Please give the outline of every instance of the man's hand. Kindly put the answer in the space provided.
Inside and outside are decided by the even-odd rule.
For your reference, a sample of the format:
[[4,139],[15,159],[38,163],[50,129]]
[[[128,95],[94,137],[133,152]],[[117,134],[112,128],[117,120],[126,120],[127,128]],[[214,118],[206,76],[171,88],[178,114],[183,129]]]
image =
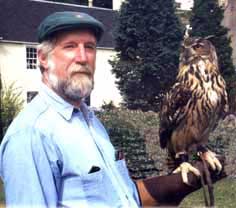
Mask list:
[[[193,192],[201,188],[201,181],[200,177],[196,177],[194,174],[190,173],[188,175],[190,185],[184,184],[180,173],[174,174],[163,176],[158,176],[136,181],[136,183],[139,193],[141,202],[143,206],[176,206],[180,204],[184,197]],[[220,173],[212,170],[209,168],[212,180],[214,182],[226,177],[224,170],[224,161],[225,161],[223,157],[217,157],[221,163],[223,168]],[[197,161],[192,165],[195,167],[202,173],[204,168],[202,161]]]

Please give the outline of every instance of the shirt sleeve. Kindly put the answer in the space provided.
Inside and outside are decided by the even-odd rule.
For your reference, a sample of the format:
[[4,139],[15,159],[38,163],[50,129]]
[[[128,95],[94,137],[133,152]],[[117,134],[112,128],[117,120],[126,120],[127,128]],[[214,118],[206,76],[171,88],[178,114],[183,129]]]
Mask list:
[[26,207],[57,207],[57,195],[56,188],[49,162],[45,151],[42,144],[42,136],[36,131],[32,129],[26,129],[26,130],[18,132],[4,140],[4,142],[1,146],[0,153],[0,165],[1,175],[4,183],[5,195],[6,203],[7,207],[17,207],[21,206]]

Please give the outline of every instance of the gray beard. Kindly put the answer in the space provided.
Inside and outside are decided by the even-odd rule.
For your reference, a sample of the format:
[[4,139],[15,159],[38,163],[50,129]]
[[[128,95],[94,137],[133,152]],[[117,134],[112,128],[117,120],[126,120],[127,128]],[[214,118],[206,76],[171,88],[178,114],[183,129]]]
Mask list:
[[59,86],[58,86],[61,90],[63,95],[68,99],[74,101],[78,101],[85,98],[89,96],[93,88],[93,81],[88,78],[89,77],[84,78],[83,76],[82,80],[78,80],[80,81],[79,85],[78,83],[74,83],[73,85],[73,80],[70,80],[59,82]]
[[90,80],[88,76],[83,74],[75,75],[76,76],[81,76],[76,80],[72,78],[65,80],[59,80],[54,74],[50,73],[49,74],[49,82],[54,90],[55,91],[60,95],[68,100],[76,102],[89,96],[93,88],[94,84],[93,80]]
[[[48,81],[54,91],[61,96],[67,100],[75,102],[77,102],[89,96],[94,86],[94,80],[89,76],[93,76],[92,75],[84,74],[84,73],[72,75],[72,77],[68,77],[67,79],[58,79],[58,77],[53,73],[54,65],[53,63],[49,61],[49,68]],[[90,72],[92,70],[86,69]],[[87,66],[82,66],[85,67]]]

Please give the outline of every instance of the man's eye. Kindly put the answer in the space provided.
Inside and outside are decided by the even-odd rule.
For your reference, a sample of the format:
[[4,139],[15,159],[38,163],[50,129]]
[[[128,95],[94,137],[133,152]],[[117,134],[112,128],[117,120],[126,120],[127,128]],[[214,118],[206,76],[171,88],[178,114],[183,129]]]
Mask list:
[[74,44],[68,44],[63,47],[65,48],[75,48],[77,46]]
[[86,47],[84,48],[91,49],[95,50],[96,49],[96,45],[90,44],[84,46]]

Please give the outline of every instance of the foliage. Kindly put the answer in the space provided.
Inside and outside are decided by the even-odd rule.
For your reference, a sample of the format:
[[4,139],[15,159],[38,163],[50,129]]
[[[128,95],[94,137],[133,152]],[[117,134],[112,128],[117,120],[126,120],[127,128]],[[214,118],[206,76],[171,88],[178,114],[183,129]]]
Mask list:
[[189,25],[189,21],[191,14],[191,10],[177,10],[176,13],[177,15],[180,19],[182,23],[183,29],[184,31],[185,29],[187,24],[188,25]]
[[116,107],[114,103],[112,102],[114,101],[109,101],[111,102],[106,103],[108,102],[103,102],[102,107],[101,105],[101,109],[105,110],[106,111],[110,111],[116,109]]
[[4,186],[2,181],[0,178],[0,207],[5,207],[5,199]]
[[[235,208],[236,200],[235,202],[236,196],[236,180],[226,178],[214,184],[214,185],[215,207],[222,208]],[[191,194],[187,197],[184,200],[179,207],[182,208],[199,207],[205,207],[204,205],[203,190],[201,189]]]
[[116,83],[123,97],[124,103],[129,109],[140,109],[144,111],[152,110],[153,111],[158,111],[160,101],[165,91],[173,84],[178,68],[179,47],[182,37],[181,24],[175,13],[174,2],[173,0],[158,1],[146,0],[127,0],[122,3],[121,8],[117,16],[117,23],[114,30],[115,49],[117,53],[116,57],[110,62],[112,66],[112,71],[115,75],[117,79]]
[[[132,176],[135,178],[141,178],[156,174],[162,175],[168,172],[166,161],[166,151],[161,149],[159,143],[159,136],[158,132],[159,126],[159,117],[158,113],[152,112],[145,112],[138,110],[130,110],[122,108],[115,108],[113,104],[109,103],[104,106],[104,110],[98,112],[98,116],[101,120],[107,130],[113,144],[118,149],[122,149],[125,153],[127,164]],[[232,178],[236,178],[236,158],[235,154],[236,144],[235,138],[236,132],[236,117],[232,114],[226,117],[225,119],[220,121],[216,129],[210,134],[209,143],[209,148],[213,151],[226,157],[226,163],[225,168],[227,175]]]
[[224,155],[226,159],[226,162],[225,169],[228,176],[236,179],[236,157],[235,153],[236,147],[236,142],[235,138],[236,132],[236,116],[232,114],[229,114],[225,119],[220,121],[216,129],[211,133],[210,138],[210,148],[215,152],[219,154]]
[[14,82],[8,85],[4,84],[3,84],[1,92],[1,120],[3,131],[3,136],[6,131],[6,130],[13,119],[23,107],[23,100],[21,97],[21,93],[20,89],[15,87],[15,83]]
[[98,115],[107,130],[112,142],[116,149],[122,149],[124,153],[128,168],[133,178],[144,178],[148,176],[160,174],[164,171],[163,166],[164,162],[160,162],[166,158],[166,156],[164,151],[160,149],[159,145],[158,132],[158,114],[153,112],[143,112],[139,110],[132,111],[127,109],[114,108],[111,110],[104,110],[98,113]]
[[190,22],[192,29],[191,36],[197,36],[206,37],[212,35],[214,36],[210,39],[216,48],[217,53],[218,57],[219,65],[220,70],[223,76],[226,81],[227,87],[227,91],[229,95],[230,105],[231,110],[234,111],[236,110],[236,106],[235,102],[236,96],[236,72],[235,72],[232,60],[232,49],[230,46],[231,39],[228,36],[228,29],[222,26],[222,21],[224,16],[224,12],[223,8],[219,7],[217,0],[207,0],[209,1],[201,0],[195,0],[191,18],[190,17]]

